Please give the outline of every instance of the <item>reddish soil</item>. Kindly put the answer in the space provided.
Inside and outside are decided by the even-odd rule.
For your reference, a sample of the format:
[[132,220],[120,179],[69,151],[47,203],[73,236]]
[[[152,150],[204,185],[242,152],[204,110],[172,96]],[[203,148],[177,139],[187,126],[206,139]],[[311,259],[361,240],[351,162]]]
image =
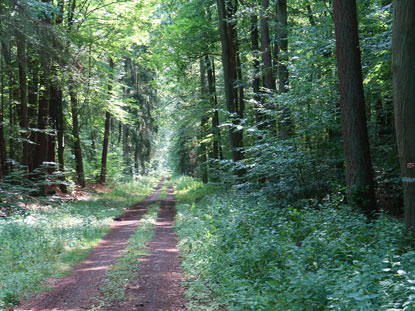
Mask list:
[[[115,222],[111,227],[111,232],[106,235],[95,249],[91,253],[86,261],[74,267],[72,275],[50,281],[53,290],[38,295],[16,308],[15,311],[58,311],[62,310],[71,311],[87,310],[94,302],[93,298],[99,296],[99,288],[110,266],[114,265],[125,249],[129,239],[139,224],[141,217],[146,213],[146,206],[160,200],[160,189],[163,183],[163,179],[153,194],[128,210],[120,217],[120,221]],[[160,299],[165,300],[163,296],[171,293],[170,286],[167,282],[174,281],[175,290],[180,293],[171,296],[182,296],[180,286],[180,266],[177,255],[176,241],[172,227],[174,212],[174,203],[172,191],[163,205],[157,227],[155,242],[159,240],[161,235],[166,237],[168,241],[158,245],[156,250],[152,245],[151,250],[159,254],[148,259],[162,280],[157,281],[163,286],[157,288],[147,281],[149,288],[159,291],[156,293],[148,292],[148,296],[144,300],[145,302]],[[173,257],[168,255],[164,261],[165,253],[171,253]],[[145,308],[136,310],[161,310]],[[135,309],[127,307],[126,311]],[[144,268],[143,276],[147,273]],[[165,310],[180,310],[176,309],[163,309]],[[156,306],[161,305],[155,302]],[[172,303],[176,304],[176,299]]]
[[173,192],[173,187],[170,185],[167,198],[161,201],[161,206],[156,225],[155,237],[149,246],[150,255],[141,259],[139,270],[139,278],[131,283],[127,289],[125,301],[116,306],[111,307],[110,311],[124,311],[128,310],[145,311],[172,311],[185,310],[186,301],[184,297],[184,290],[181,286],[183,280],[181,266],[177,246],[177,238],[173,228],[175,212],[175,202]]

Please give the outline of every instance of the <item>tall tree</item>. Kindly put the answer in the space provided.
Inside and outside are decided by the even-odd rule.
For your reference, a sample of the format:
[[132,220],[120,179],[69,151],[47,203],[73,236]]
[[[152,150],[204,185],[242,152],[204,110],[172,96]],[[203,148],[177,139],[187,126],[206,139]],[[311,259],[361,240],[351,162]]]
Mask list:
[[278,45],[279,52],[278,54],[279,58],[277,63],[278,65],[278,78],[279,80],[278,89],[280,93],[284,93],[288,91],[289,74],[287,66],[288,54],[288,19],[287,4],[287,0],[278,0],[276,8],[277,12],[276,16],[277,18],[277,23]]
[[4,125],[3,127],[4,121],[5,102],[5,98],[4,94],[5,90],[4,75],[5,77],[4,66],[3,56],[0,52],[0,64],[1,86],[1,96],[0,119],[0,179],[2,179],[6,174],[7,176],[6,155],[6,146],[4,132]]
[[[67,192],[67,187],[65,181],[65,177],[64,173],[65,169],[65,159],[64,155],[65,145],[64,140],[65,128],[64,107],[63,98],[62,81],[54,81],[54,86],[56,89],[56,130],[57,150],[58,164],[58,168],[61,173],[60,176],[61,182],[59,186],[62,192],[65,193]],[[59,0],[57,4],[59,9],[56,15],[55,23],[58,25],[62,24],[64,20],[64,14],[65,0]],[[62,59],[58,58],[58,63],[63,63]]]
[[20,127],[23,147],[22,163],[26,166],[26,171],[29,166],[29,159],[30,149],[28,140],[29,134],[28,114],[27,97],[27,71],[26,42],[26,38],[23,32],[23,28],[16,31],[16,35],[17,57],[19,73],[19,86],[20,102],[18,107]]
[[415,228],[415,170],[414,166],[415,158],[415,57],[415,38],[413,34],[415,27],[415,2],[411,0],[396,0],[393,2],[394,12],[393,39],[392,61],[393,75],[395,117],[395,124],[404,193],[405,224],[408,231],[413,231]]
[[41,75],[40,82],[42,88],[39,97],[38,115],[37,124],[37,130],[38,128],[36,143],[34,165],[35,169],[40,167],[47,161],[48,143],[48,135],[45,131],[48,129],[49,117],[50,91],[50,71],[49,62],[44,56],[42,62],[43,67],[43,71]]
[[[107,110],[105,114],[105,127],[104,132],[103,147],[101,161],[101,171],[99,181],[101,183],[106,183],[107,161],[108,150],[110,135],[111,113]],[[109,63],[110,71],[110,75],[108,85],[108,92],[109,100],[111,100],[112,92],[112,85],[114,77],[114,62],[112,58],[110,57]]]
[[[230,129],[230,139],[232,150],[232,158],[235,163],[243,159],[243,154],[242,150],[243,145],[242,136],[242,130],[238,128],[239,126],[238,115],[240,111],[238,95],[238,88],[236,87],[237,77],[237,64],[235,42],[235,22],[230,20],[236,16],[233,16],[235,12],[233,7],[231,1],[217,0],[219,19],[219,25],[222,49],[222,60],[224,73],[225,87],[225,92],[227,105],[227,109],[230,114],[232,121],[232,126]],[[243,170],[236,170],[237,175],[243,175]]]
[[260,87],[261,83],[260,74],[260,62],[258,58],[259,54],[259,43],[258,20],[258,16],[254,13],[251,17],[251,50],[253,54],[253,62],[252,60],[253,72],[252,87],[254,95],[254,100],[256,104],[256,122],[259,129],[265,129],[264,122],[265,117],[264,114],[261,110],[262,109],[261,104]]
[[338,72],[340,87],[340,98],[342,117],[342,132],[343,138],[346,169],[346,178],[348,189],[348,196],[349,200],[358,206],[370,217],[376,209],[376,204],[374,190],[368,135],[366,120],[364,94],[363,89],[360,52],[358,34],[357,11],[355,0],[333,0],[333,9],[336,38],[336,47],[338,68]]
[[[269,0],[261,0],[261,17],[260,22],[261,44],[262,55],[263,67],[263,73],[264,87],[270,90],[276,90],[276,85],[275,80],[272,63],[271,42],[269,28],[269,19],[268,14],[269,4]],[[255,36],[255,32],[252,34]]]
[[209,97],[213,108],[213,112],[211,117],[212,121],[212,132],[213,136],[212,155],[212,159],[224,159],[221,151],[221,144],[219,124],[220,124],[219,118],[218,105],[216,90],[216,84],[215,69],[214,58],[213,58],[206,54],[205,61],[208,65],[207,66],[208,86],[209,90]]
[[[288,57],[288,21],[287,4],[287,0],[278,0],[276,8],[277,8],[277,22],[278,44],[278,55],[279,59],[277,60],[278,80],[278,90],[280,94],[288,92],[289,74],[287,65]],[[282,110],[282,115],[280,119],[280,134],[283,139],[289,138],[291,135],[291,119],[290,112],[288,107],[284,107]]]
[[206,69],[207,65],[205,58],[200,58],[200,73],[201,95],[201,107],[202,113],[200,127],[201,136],[200,149],[200,161],[201,175],[203,183],[208,183],[208,166],[207,162],[208,160],[207,147],[207,143],[205,140],[208,121],[209,120],[205,109],[209,96],[208,88],[206,80]]
[[72,84],[69,84],[69,93],[71,105],[72,118],[72,122],[73,146],[75,157],[77,179],[77,183],[82,187],[85,187],[86,183],[85,182],[85,178],[83,162],[82,148],[80,138],[79,115],[79,107],[77,95]]

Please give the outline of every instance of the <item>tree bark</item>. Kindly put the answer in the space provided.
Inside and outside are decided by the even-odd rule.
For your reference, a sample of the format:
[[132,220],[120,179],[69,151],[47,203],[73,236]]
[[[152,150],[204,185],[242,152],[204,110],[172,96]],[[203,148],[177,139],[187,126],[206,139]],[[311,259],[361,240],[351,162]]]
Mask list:
[[4,120],[4,108],[5,104],[4,91],[5,91],[4,78],[5,74],[4,69],[4,64],[3,57],[0,53],[1,71],[0,69],[1,81],[1,97],[0,118],[0,179],[1,179],[8,174],[7,170],[6,161],[6,145],[4,135],[4,128],[3,124]]
[[[277,65],[279,83],[278,84],[278,90],[280,94],[288,92],[289,74],[287,65],[288,59],[288,21],[287,4],[287,0],[278,0],[277,5],[277,30],[279,39],[278,42],[279,53],[278,51],[279,59]],[[287,139],[291,137],[292,133],[291,115],[290,111],[288,107],[284,107],[282,110],[282,116],[280,119],[280,134],[282,139]]]
[[63,93],[61,88],[59,88],[57,94],[56,118],[56,127],[58,159],[58,165],[61,176],[59,177],[62,182],[59,186],[62,192],[65,193],[68,191],[67,187],[65,183],[66,179],[64,175],[65,171],[65,167],[64,152],[65,146],[64,135],[65,129],[63,108]]
[[[12,133],[15,127],[14,108],[14,102],[17,102],[19,99],[19,87],[16,78],[16,76],[11,66],[11,53],[9,44],[2,40],[1,45],[5,66],[8,76],[8,96],[9,110],[8,108],[9,115],[10,129],[9,133]],[[15,149],[14,145],[13,135],[9,134],[8,144],[9,146],[8,158],[18,161],[15,156]],[[10,173],[13,169],[13,164],[6,161],[6,171]],[[4,158],[7,159],[7,152]]]
[[208,101],[209,97],[209,92],[208,87],[206,81],[206,69],[207,65],[206,60],[209,60],[207,54],[205,58],[206,59],[200,58],[200,74],[201,96],[202,114],[200,128],[200,137],[201,141],[200,146],[200,156],[199,154],[201,173],[201,178],[203,183],[208,183],[208,167],[207,160],[208,162],[207,149],[207,143],[204,141],[206,137],[206,130],[208,122],[208,118],[205,111],[205,107]]
[[76,166],[77,182],[81,187],[85,187],[85,179],[83,163],[82,152],[79,129],[78,113],[78,101],[73,85],[69,85],[69,92],[71,105],[72,117],[72,122],[73,124],[72,131],[74,143],[74,151]]
[[[260,20],[261,40],[262,59],[263,65],[263,73],[264,87],[270,90],[276,90],[276,86],[275,79],[273,71],[272,63],[271,44],[269,28],[268,16],[269,0],[261,0],[261,16]],[[281,3],[281,0],[277,1]]]
[[216,92],[216,81],[214,69],[214,59],[206,55],[205,60],[208,65],[207,71],[209,92],[210,100],[213,106],[212,121],[212,132],[213,136],[212,153],[212,158],[217,160],[219,157],[220,140],[219,119],[218,104]]
[[[48,125],[49,131],[47,138],[47,162],[50,163],[48,167],[48,173],[51,174],[55,171],[57,167],[56,163],[56,159],[57,125],[57,114],[59,102],[61,99],[59,95],[59,90],[56,81],[50,81],[50,100],[49,104]],[[57,74],[56,72],[53,74]]]
[[123,129],[122,141],[123,151],[123,155],[125,170],[125,174],[127,175],[131,175],[132,170],[131,172],[130,154],[130,145],[129,147],[130,140],[129,142],[130,131],[129,127],[126,125],[124,124],[122,125]]
[[101,161],[101,169],[99,183],[103,184],[106,182],[107,170],[107,164],[108,150],[110,133],[111,115],[109,111],[106,111],[105,116],[105,127],[104,132],[103,147]]
[[[39,62],[37,57],[32,57],[29,63],[29,73],[31,78],[28,85],[28,121],[30,130],[29,137],[30,142],[36,143],[36,132],[31,129],[37,128],[37,114],[38,104],[39,82]],[[30,148],[29,171],[32,172],[34,168],[34,159],[35,147],[36,145],[31,143]]]
[[18,30],[17,29],[16,33],[17,58],[19,75],[19,84],[20,102],[18,108],[19,121],[21,130],[21,135],[23,147],[22,163],[25,167],[25,170],[28,171],[29,165],[30,148],[28,140],[29,136],[29,127],[27,115],[28,115],[27,96],[27,83],[26,70],[27,66],[26,51],[26,40],[25,35]]
[[41,74],[40,83],[42,85],[42,89],[40,93],[39,100],[38,112],[37,129],[38,129],[36,142],[34,164],[34,169],[38,169],[47,161],[48,143],[48,139],[47,135],[46,130],[48,126],[49,108],[50,94],[50,90],[49,69],[47,69],[44,62],[44,72]]
[[253,67],[253,79],[252,86],[253,90],[256,109],[255,114],[257,126],[260,130],[265,128],[264,119],[265,121],[265,116],[261,109],[263,109],[261,104],[260,87],[261,83],[260,78],[260,63],[257,57],[259,53],[259,41],[258,22],[258,18],[256,14],[253,14],[251,18],[251,49],[254,54],[252,65]]
[[288,23],[287,4],[287,0],[278,0],[277,5],[277,31],[279,39],[278,42],[279,51],[278,72],[278,76],[279,80],[278,89],[280,93],[286,93],[288,90],[288,84],[289,78],[287,65],[288,57]]
[[[232,158],[235,163],[243,159],[242,146],[243,148],[242,137],[242,130],[238,128],[238,118],[237,118],[239,110],[238,91],[235,85],[237,79],[236,58],[236,52],[234,44],[234,34],[235,32],[234,25],[229,21],[227,11],[232,15],[232,8],[226,7],[225,0],[217,0],[219,19],[219,25],[222,49],[222,59],[225,81],[225,92],[227,105],[227,109],[231,116],[232,123],[233,125],[229,132],[230,136],[230,141],[232,149]],[[243,170],[237,169],[235,173],[239,176],[243,175]]]
[[[111,119],[111,115],[109,111],[106,111],[105,118],[105,127],[104,132],[103,147],[101,161],[101,170],[99,182],[103,184],[106,182],[107,164],[108,148],[109,144],[110,132]],[[108,87],[108,95],[110,98],[112,93],[113,73],[114,67],[114,63],[112,58],[111,57],[109,62],[110,70],[110,75]]]
[[394,95],[395,123],[398,148],[401,170],[404,195],[405,227],[407,231],[413,234],[415,229],[415,169],[412,163],[415,162],[415,65],[415,38],[413,34],[415,27],[415,2],[411,0],[393,0],[394,16],[392,51],[392,63]]
[[372,217],[376,207],[368,135],[366,121],[364,96],[362,80],[361,63],[358,33],[356,0],[333,0],[333,8],[336,38],[336,46],[338,69],[340,88],[340,97],[342,117],[342,132],[344,144],[344,149],[346,169],[346,178],[348,189],[348,198],[350,202],[355,204],[363,210],[368,217]]

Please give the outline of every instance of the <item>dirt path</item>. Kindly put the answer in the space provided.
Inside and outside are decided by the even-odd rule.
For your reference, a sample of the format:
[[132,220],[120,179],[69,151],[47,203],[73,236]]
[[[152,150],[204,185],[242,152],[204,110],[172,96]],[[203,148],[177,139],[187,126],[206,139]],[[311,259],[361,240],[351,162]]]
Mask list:
[[91,253],[87,260],[75,267],[72,274],[66,277],[56,279],[51,282],[52,288],[50,292],[41,293],[15,309],[17,311],[61,311],[59,310],[72,311],[87,310],[93,302],[92,298],[99,296],[99,288],[110,266],[114,265],[123,252],[127,245],[129,239],[139,224],[140,220],[146,211],[146,207],[150,204],[160,200],[160,189],[164,181],[162,180],[152,195],[148,197],[127,211],[120,217],[120,221],[115,222],[110,228],[111,230]]
[[155,236],[149,247],[150,255],[142,258],[139,270],[139,278],[132,283],[127,290],[125,302],[111,308],[111,311],[172,311],[185,310],[186,301],[184,297],[184,290],[181,286],[183,281],[179,255],[177,247],[177,238],[173,228],[175,212],[175,202],[174,198],[173,187],[170,185],[167,198],[161,201],[161,206],[159,215],[156,224]]

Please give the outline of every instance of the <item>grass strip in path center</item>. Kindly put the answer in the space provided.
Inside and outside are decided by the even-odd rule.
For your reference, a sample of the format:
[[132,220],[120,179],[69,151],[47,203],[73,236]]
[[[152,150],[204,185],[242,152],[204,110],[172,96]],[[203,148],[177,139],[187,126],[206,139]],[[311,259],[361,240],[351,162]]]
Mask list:
[[130,239],[128,243],[129,244],[126,252],[111,269],[108,273],[101,289],[102,295],[98,298],[96,303],[92,310],[111,310],[112,305],[123,300],[125,295],[125,291],[129,283],[134,279],[138,277],[138,273],[137,258],[142,257],[148,254],[147,245],[153,239],[155,230],[155,224],[158,216],[159,208],[159,203],[155,203],[148,207],[148,211],[141,220],[140,225]]
[[177,246],[177,237],[173,228],[175,212],[175,203],[173,189],[172,185],[170,185],[167,192],[167,197],[160,201],[160,211],[155,226],[155,233],[154,238],[149,245],[149,255],[141,258],[138,278],[131,283],[127,289],[124,301],[117,305],[111,307],[111,311],[123,311],[127,310],[146,311],[172,311],[185,310],[187,302],[184,296],[184,290],[181,286],[183,281],[181,266]]

